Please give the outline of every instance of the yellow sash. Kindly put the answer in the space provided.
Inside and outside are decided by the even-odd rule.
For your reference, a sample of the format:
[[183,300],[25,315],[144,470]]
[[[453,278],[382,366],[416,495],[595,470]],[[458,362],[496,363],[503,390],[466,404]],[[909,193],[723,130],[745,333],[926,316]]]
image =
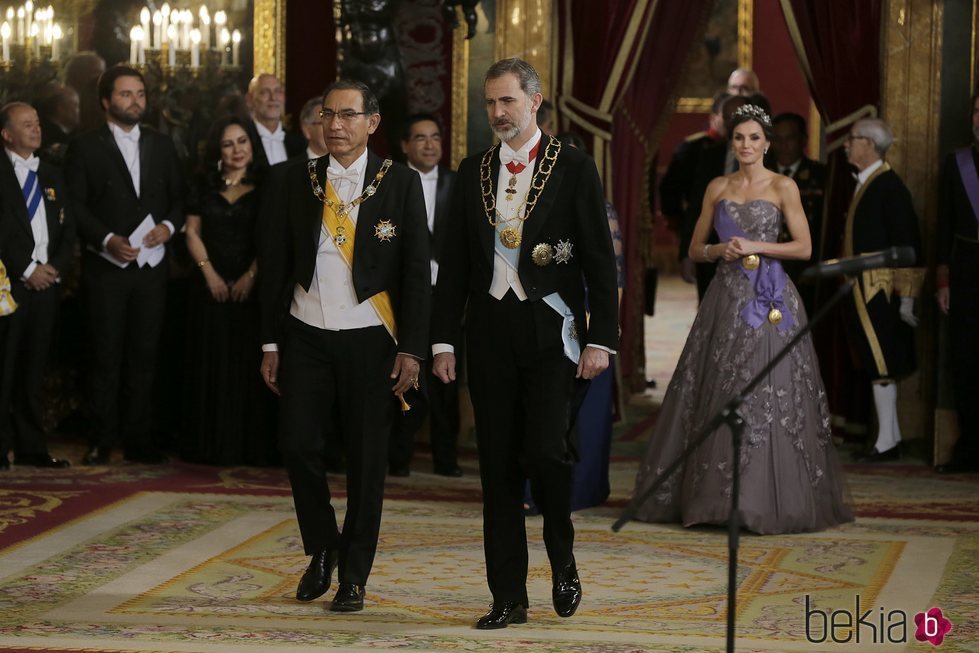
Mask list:
[[[336,238],[337,228],[341,226],[344,222],[348,222],[347,217],[342,221],[334,210],[324,202],[322,220],[327,232],[331,236],[345,263],[352,272],[355,238],[355,225],[350,221],[345,227],[343,244],[337,243]],[[397,342],[397,328],[390,295],[386,290],[369,297],[370,303],[393,339]],[[331,183],[327,180],[325,191],[327,198],[336,205],[342,205]]]
[[11,294],[11,284],[6,272],[4,264],[0,260],[0,316],[6,316],[16,311],[17,305]]

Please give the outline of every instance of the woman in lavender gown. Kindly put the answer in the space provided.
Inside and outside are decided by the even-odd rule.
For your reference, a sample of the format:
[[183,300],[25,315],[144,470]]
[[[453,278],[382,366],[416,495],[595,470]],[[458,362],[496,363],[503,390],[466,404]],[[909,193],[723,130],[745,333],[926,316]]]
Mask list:
[[[811,247],[809,233],[797,186],[792,180],[765,169],[763,159],[771,139],[771,119],[760,107],[746,104],[733,115],[728,131],[740,170],[710,182],[692,240],[689,257],[698,262],[718,261],[717,272],[704,297],[672,379],[637,476],[635,496],[642,496],[660,473],[676,459],[692,438],[808,321],[797,291],[782,269],[780,259],[809,259]],[[822,530],[854,519],[845,495],[841,467],[832,441],[826,396],[811,339],[807,335],[752,392],[740,407],[746,423],[740,454],[740,517],[744,527],[759,534]],[[638,507],[637,518],[644,521],[695,524],[726,524],[731,502],[732,438],[727,425],[715,431],[670,478]],[[792,238],[789,242],[777,243],[783,219]],[[710,228],[716,229],[721,242],[707,245]]]

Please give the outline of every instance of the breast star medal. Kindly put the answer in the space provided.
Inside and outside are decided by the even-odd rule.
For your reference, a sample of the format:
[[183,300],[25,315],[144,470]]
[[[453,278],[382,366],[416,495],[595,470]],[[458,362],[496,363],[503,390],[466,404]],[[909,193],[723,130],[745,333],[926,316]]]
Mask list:
[[56,190],[52,187],[44,188],[46,199],[50,201],[56,201]]
[[747,256],[743,257],[742,262],[743,267],[747,270],[751,271],[755,270],[759,267],[760,263],[760,257],[756,254],[752,254]]
[[519,248],[522,240],[522,236],[518,230],[512,227],[507,227],[500,232],[500,241],[506,248],[511,249]]
[[572,257],[572,250],[573,246],[570,241],[559,240],[555,248],[554,259],[557,264],[568,263]]
[[375,226],[375,237],[384,242],[390,242],[396,235],[396,226],[392,224],[390,220],[380,220]]
[[532,250],[531,257],[533,262],[537,265],[541,267],[547,266],[553,260],[554,254],[553,247],[547,243],[538,243]]

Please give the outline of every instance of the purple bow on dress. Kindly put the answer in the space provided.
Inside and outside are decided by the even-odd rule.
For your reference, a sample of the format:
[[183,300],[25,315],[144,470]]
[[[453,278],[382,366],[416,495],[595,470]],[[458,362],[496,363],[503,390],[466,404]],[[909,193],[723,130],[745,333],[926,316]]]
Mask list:
[[[749,326],[756,329],[769,320],[770,311],[775,308],[781,312],[781,320],[775,326],[780,331],[784,331],[795,325],[795,319],[782,298],[786,282],[786,275],[780,261],[768,257],[760,256],[760,264],[755,270],[749,270],[742,265],[738,266],[753,285],[756,295],[739,313]],[[748,238],[747,234],[739,227],[728,211],[724,200],[718,202],[715,208],[714,227],[721,241],[726,241],[734,237]]]

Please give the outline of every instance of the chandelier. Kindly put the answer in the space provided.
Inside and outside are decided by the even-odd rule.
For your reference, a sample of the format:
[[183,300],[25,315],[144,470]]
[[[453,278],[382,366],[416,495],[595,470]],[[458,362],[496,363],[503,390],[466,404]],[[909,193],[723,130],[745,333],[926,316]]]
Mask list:
[[7,70],[11,69],[16,62],[28,65],[33,61],[49,60],[57,62],[60,58],[60,43],[64,35],[61,25],[55,22],[55,14],[52,6],[42,7],[35,7],[32,0],[28,0],[18,8],[8,7],[0,25],[0,42],[2,46],[0,53],[0,66]]
[[186,68],[195,74],[203,67],[215,66],[235,68],[241,67],[239,55],[242,38],[241,32],[229,25],[227,13],[222,10],[216,11],[212,17],[207,5],[201,5],[196,15],[190,8],[173,8],[165,2],[159,10],[152,11],[146,6],[139,12],[139,22],[130,29],[130,65],[146,66],[149,62],[170,69]]

